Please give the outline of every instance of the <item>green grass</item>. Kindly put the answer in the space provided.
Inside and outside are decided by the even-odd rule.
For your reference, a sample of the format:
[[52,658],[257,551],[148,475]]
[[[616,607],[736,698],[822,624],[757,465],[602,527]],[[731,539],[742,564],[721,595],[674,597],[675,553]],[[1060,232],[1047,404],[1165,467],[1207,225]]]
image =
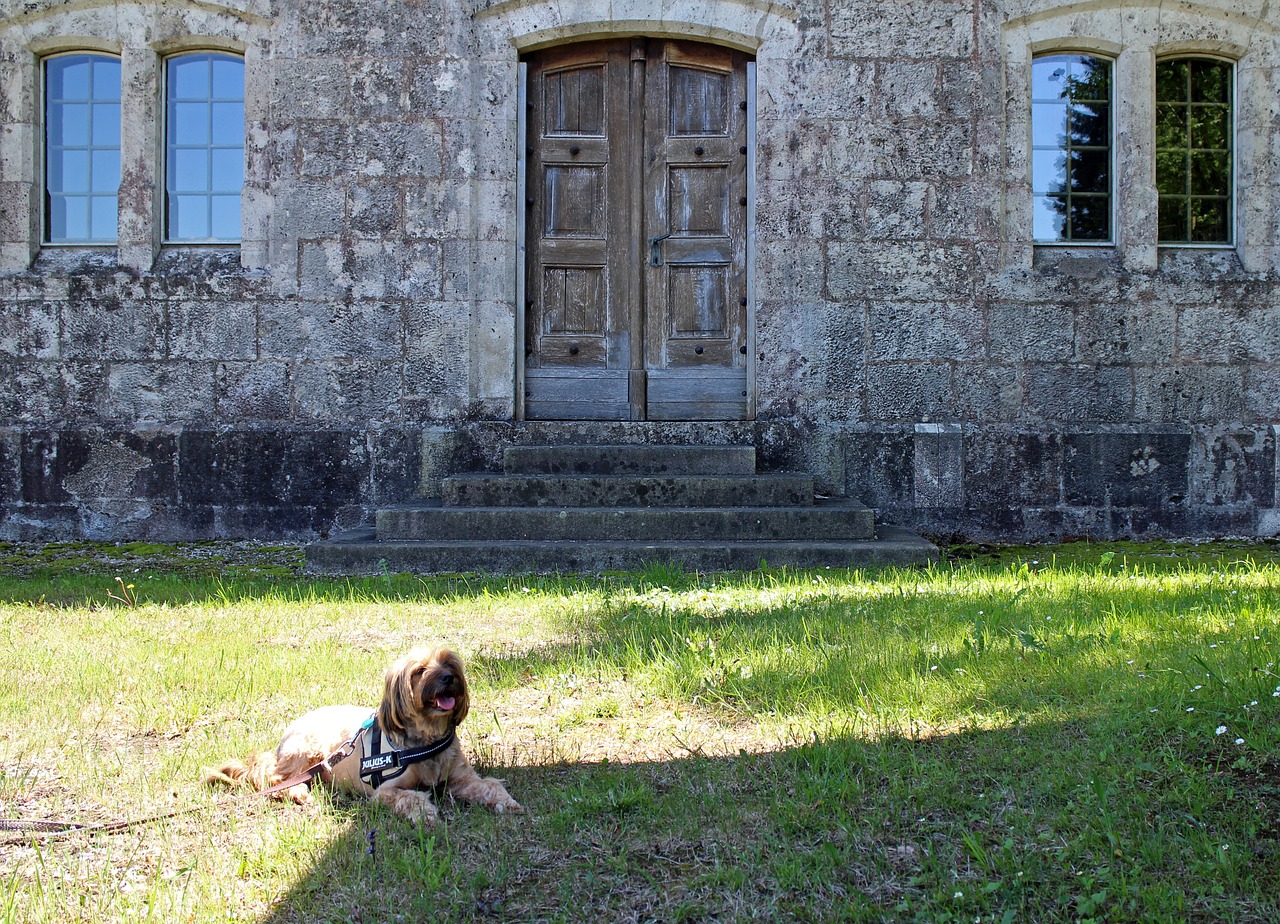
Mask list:
[[[83,543],[46,547],[0,543],[0,818],[102,821],[189,808],[191,812],[116,834],[59,838],[0,846],[0,921],[335,921],[458,920],[1277,921],[1280,908],[1280,555],[1273,543],[1082,545],[1026,549],[963,548],[935,568],[699,575],[659,566],[635,575],[495,579],[394,575],[355,581],[303,578],[296,549],[221,544],[100,546]],[[529,814],[504,818],[440,797],[443,824],[425,832],[365,802],[324,798],[308,808],[234,797],[198,784],[200,766],[274,743],[287,721],[315,704],[374,701],[384,665],[413,644],[440,641],[458,648],[469,660],[475,705],[461,737],[481,768],[503,777]]]

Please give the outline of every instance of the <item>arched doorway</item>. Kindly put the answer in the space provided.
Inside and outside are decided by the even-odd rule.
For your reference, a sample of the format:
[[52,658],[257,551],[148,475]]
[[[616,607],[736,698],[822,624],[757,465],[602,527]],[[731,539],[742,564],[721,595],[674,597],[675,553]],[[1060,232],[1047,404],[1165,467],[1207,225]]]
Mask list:
[[752,185],[750,57],[742,52],[708,44],[652,38],[626,38],[561,46],[526,57],[524,132],[524,417],[531,419],[682,420],[743,419],[752,415],[749,250]]

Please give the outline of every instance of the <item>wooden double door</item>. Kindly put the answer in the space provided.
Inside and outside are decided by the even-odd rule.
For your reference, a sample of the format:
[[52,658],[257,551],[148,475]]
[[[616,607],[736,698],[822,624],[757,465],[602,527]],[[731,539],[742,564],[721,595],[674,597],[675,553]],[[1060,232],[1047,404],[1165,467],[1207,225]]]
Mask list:
[[526,84],[525,364],[525,418],[534,419],[698,420],[746,418],[750,413],[747,245],[749,125],[748,57],[729,49],[692,42],[629,38],[561,47],[529,57]]

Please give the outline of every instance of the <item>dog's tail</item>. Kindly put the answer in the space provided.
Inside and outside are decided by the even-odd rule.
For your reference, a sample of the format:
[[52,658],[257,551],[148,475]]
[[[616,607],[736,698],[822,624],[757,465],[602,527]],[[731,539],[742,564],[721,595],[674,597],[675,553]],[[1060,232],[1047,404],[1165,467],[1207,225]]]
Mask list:
[[279,773],[275,751],[263,751],[250,756],[247,760],[231,759],[217,767],[203,769],[203,779],[206,784],[223,784],[234,787],[247,785],[258,791],[270,788],[281,782],[285,778]]

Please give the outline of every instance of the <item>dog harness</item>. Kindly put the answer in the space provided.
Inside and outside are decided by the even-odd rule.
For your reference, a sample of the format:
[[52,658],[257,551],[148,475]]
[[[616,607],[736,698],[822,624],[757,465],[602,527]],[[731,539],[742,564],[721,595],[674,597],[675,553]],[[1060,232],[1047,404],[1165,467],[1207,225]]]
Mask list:
[[366,720],[358,733],[361,745],[360,776],[367,779],[370,785],[377,790],[383,783],[401,776],[409,766],[440,754],[452,744],[455,738],[453,727],[442,739],[425,746],[414,748],[397,748],[382,731],[375,712]]

